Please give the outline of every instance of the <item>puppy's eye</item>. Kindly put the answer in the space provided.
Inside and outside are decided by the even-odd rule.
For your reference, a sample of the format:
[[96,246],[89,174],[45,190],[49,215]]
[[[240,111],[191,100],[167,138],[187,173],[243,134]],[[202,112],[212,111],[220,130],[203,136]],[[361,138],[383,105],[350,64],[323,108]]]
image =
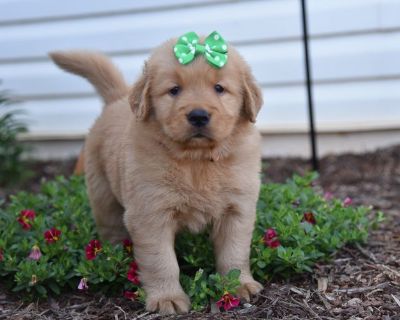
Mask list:
[[215,91],[220,94],[224,92],[225,91],[224,87],[218,84],[217,83],[214,87]]
[[177,96],[181,90],[182,89],[178,86],[175,86],[169,90],[170,95],[173,96]]

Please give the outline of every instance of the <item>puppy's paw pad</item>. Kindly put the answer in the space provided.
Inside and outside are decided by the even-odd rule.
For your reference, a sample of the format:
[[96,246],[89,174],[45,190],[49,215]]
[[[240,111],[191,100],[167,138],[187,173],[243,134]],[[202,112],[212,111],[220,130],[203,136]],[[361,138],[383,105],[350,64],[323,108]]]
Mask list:
[[179,314],[187,313],[190,309],[190,301],[187,295],[182,293],[183,294],[179,294],[168,296],[154,297],[150,297],[147,299],[146,308],[148,311],[155,312],[165,315],[178,313]]
[[242,283],[242,284],[237,291],[237,294],[241,297],[248,301],[250,301],[251,294],[252,295],[254,295],[261,291],[263,288],[263,287],[259,282],[255,281],[249,281],[251,282]]

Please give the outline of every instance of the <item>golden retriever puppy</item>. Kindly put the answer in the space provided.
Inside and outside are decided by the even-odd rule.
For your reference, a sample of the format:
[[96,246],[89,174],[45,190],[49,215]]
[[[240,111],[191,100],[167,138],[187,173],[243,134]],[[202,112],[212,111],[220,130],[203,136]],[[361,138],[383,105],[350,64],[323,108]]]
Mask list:
[[145,64],[142,75],[131,88],[126,85],[121,75],[105,57],[99,54],[80,52],[52,53],[51,57],[61,68],[87,78],[95,87],[106,103],[104,110],[90,131],[85,144],[85,170],[89,199],[99,234],[104,239],[116,242],[128,237],[133,240],[135,258],[139,267],[139,277],[147,295],[146,310],[167,314],[188,312],[191,303],[179,283],[179,269],[174,248],[175,235],[182,229],[198,232],[211,225],[218,272],[225,273],[232,269],[241,269],[239,295],[246,299],[261,290],[262,286],[252,278],[249,266],[250,245],[254,226],[259,189],[260,155],[260,136],[254,125],[257,114],[262,104],[262,95],[246,63],[233,47],[228,46],[228,59],[226,65],[221,68],[212,67],[201,54],[190,63],[182,65],[175,56],[173,50],[176,40],[170,40],[156,49]]

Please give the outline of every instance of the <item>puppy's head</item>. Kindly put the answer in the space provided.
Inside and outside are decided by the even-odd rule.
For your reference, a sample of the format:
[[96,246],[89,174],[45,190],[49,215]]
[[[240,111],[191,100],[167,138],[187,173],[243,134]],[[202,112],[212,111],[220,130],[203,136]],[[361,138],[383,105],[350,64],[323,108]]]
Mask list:
[[190,63],[186,65],[181,65],[174,56],[173,47],[177,40],[170,40],[156,50],[145,65],[143,74],[134,86],[130,95],[131,108],[139,121],[156,122],[167,139],[185,149],[208,149],[217,147],[230,137],[238,126],[243,126],[255,121],[258,112],[262,104],[262,96],[260,90],[256,84],[248,66],[242,58],[232,47],[228,47],[228,60],[225,66],[219,69],[212,67],[202,55],[198,56]]

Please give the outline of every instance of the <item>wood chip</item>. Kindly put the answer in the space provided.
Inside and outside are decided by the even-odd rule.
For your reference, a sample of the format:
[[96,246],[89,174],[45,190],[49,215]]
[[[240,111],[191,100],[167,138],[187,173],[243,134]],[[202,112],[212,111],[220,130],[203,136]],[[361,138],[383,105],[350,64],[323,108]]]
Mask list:
[[300,295],[305,296],[306,296],[306,292],[304,290],[293,286],[293,287],[290,288],[290,292],[291,291]]
[[382,264],[378,264],[380,265],[376,265],[381,268],[382,268],[382,269],[387,271],[393,275],[398,278],[400,278],[400,272],[399,272],[396,270],[391,269],[391,268],[386,265]]
[[400,301],[395,295],[391,294],[392,297],[399,307],[400,307]]
[[362,304],[362,300],[359,298],[355,298],[351,299],[344,304],[345,307],[357,307]]
[[366,292],[378,289],[384,288],[390,285],[390,283],[389,282],[385,282],[374,286],[363,287],[344,289],[337,289],[333,290],[334,292],[350,294],[353,294]]
[[365,256],[371,260],[375,263],[378,263],[378,261],[373,253],[361,247],[361,245],[357,243],[356,246],[359,251]]
[[328,287],[328,278],[326,277],[321,277],[317,279],[318,285],[318,291],[325,293]]

